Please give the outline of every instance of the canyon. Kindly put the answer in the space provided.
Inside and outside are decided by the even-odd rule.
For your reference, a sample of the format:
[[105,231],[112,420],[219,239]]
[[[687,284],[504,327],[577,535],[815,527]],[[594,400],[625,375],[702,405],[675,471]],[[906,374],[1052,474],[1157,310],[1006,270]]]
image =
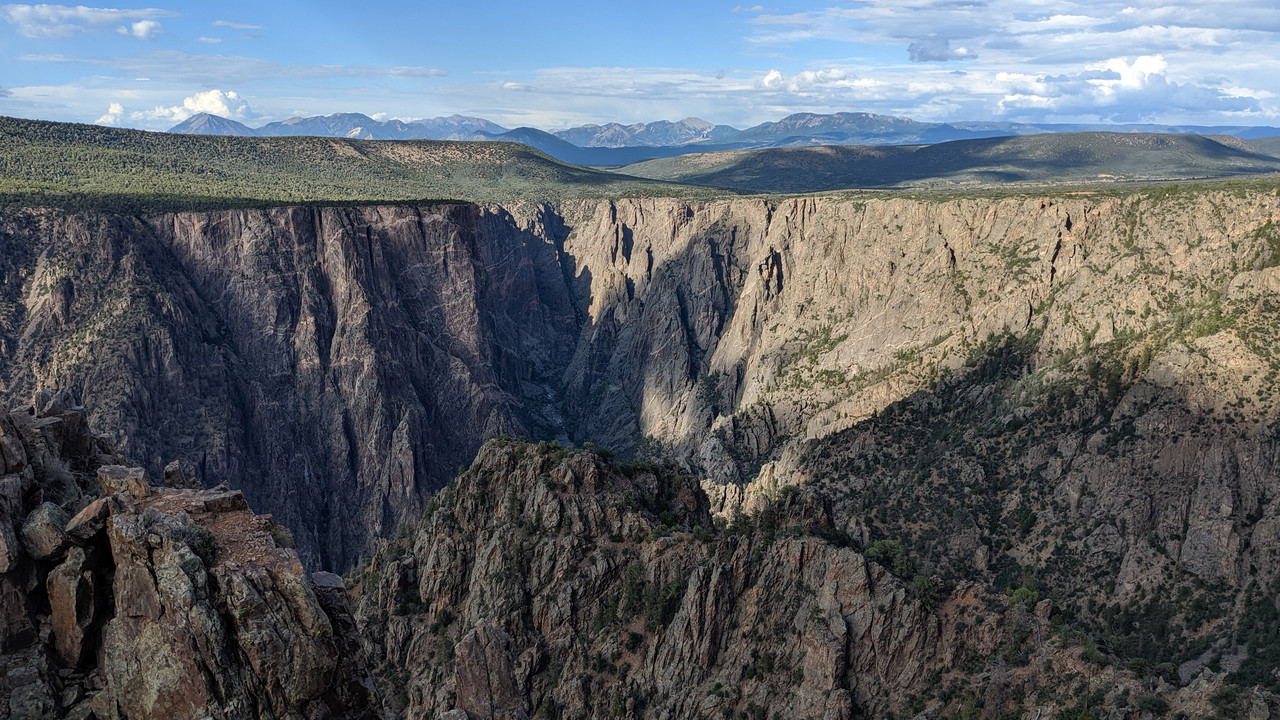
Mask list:
[[[299,569],[348,572],[354,620],[387,708],[411,716],[518,717],[548,708],[571,718],[649,712],[654,717],[766,717],[798,707],[813,717],[887,716],[892,708],[997,714],[1023,708],[1165,707],[1189,714],[1267,712],[1279,680],[1268,667],[1280,565],[1280,437],[1276,434],[1280,275],[1280,192],[1265,182],[1104,190],[909,194],[847,193],[790,198],[628,199],[307,206],[132,214],[25,208],[0,219],[0,388],[16,410],[43,388],[66,388],[114,459],[158,480],[169,468],[203,487],[226,486],[292,534]],[[81,500],[70,494],[50,498],[68,514]],[[11,511],[16,528],[40,503]]]

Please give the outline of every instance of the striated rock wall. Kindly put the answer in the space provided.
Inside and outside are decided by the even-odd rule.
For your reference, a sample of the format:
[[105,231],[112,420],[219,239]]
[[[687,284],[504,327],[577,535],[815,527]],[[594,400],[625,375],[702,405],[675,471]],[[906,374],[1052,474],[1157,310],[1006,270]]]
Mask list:
[[0,576],[0,716],[18,719],[65,718],[108,720],[240,718],[372,718],[375,696],[340,578],[321,573],[314,581],[304,570],[287,532],[266,516],[254,516],[240,491],[194,489],[184,481],[177,487],[152,487],[141,468],[125,468],[107,440],[90,435],[83,410],[43,393],[32,408],[6,413],[0,420],[0,541],[5,559]]
[[6,218],[0,231],[0,327],[5,353],[0,379],[14,394],[51,384],[73,388],[125,451],[158,474],[162,461],[181,456],[209,484],[226,481],[294,528],[308,565],[344,569],[424,507],[425,498],[468,462],[483,440],[503,432],[601,442],[620,451],[660,447],[703,468],[720,512],[750,498],[738,486],[756,478],[789,483],[802,441],[846,429],[962,364],[991,332],[1039,330],[1045,356],[1170,325],[1239,287],[1253,288],[1273,255],[1280,200],[1272,190],[1173,189],[1114,196],[1096,192],[1047,196],[924,198],[857,196],[792,199],[566,201],[563,205],[288,208],[133,217],[62,216],[35,211]]

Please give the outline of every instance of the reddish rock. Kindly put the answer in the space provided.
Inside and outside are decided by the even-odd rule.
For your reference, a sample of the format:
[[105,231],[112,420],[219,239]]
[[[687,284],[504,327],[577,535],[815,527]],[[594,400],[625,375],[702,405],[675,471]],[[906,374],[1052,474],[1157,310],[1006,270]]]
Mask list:
[[69,521],[66,527],[66,533],[73,541],[83,544],[104,530],[106,523],[111,511],[110,498],[98,498],[80,511]]
[[66,558],[47,578],[46,585],[50,605],[55,650],[61,664],[74,668],[80,664],[84,656],[86,634],[95,619],[94,594],[94,576],[89,570],[84,550],[78,547],[71,547]]
[[133,499],[145,497],[150,494],[150,487],[145,478],[145,471],[138,467],[131,468],[117,465],[99,467],[97,475],[100,488],[105,496],[124,495]]

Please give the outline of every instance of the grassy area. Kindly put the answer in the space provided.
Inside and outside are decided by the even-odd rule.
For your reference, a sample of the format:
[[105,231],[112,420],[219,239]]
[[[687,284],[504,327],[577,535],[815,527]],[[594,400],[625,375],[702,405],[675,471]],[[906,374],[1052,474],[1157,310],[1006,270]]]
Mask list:
[[175,135],[74,124],[0,118],[0,206],[41,205],[78,209],[141,211],[318,203],[349,204],[451,199],[475,201],[554,200],[570,197],[669,196],[706,196],[711,192],[564,164],[526,146],[509,143],[469,143],[438,141],[374,141],[305,137],[257,138]]

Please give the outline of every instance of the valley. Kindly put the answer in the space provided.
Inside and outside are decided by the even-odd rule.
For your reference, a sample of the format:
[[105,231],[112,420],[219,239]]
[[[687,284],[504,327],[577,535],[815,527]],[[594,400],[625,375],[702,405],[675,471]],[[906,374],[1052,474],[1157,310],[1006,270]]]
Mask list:
[[[39,389],[67,389],[102,444],[64,465],[80,491],[55,495],[58,462],[37,463],[6,506],[7,526],[19,529],[45,498],[77,510],[92,499],[100,465],[137,465],[157,485],[172,465],[197,484],[242,492],[246,505],[288,531],[301,570],[341,572],[379,706],[399,717],[567,717],[965,717],[1242,716],[1274,711],[1280,570],[1279,396],[1280,186],[1268,175],[1221,179],[1271,162],[1240,144],[1140,137],[1155,160],[1104,147],[1093,160],[1215,176],[1203,183],[1086,183],[1094,166],[1053,186],[1005,186],[999,163],[1058,162],[995,142],[949,167],[976,180],[962,190],[735,192],[663,181],[711,182],[701,175],[635,179],[566,165],[514,145],[167,137],[95,129],[46,151],[60,127],[6,121],[0,251],[0,391],[21,418]],[[10,615],[39,628],[57,556],[6,570]],[[29,457],[50,443],[14,424]],[[1198,165],[1204,146],[1231,163]],[[175,181],[194,188],[192,198],[162,192]],[[288,184],[300,166],[316,183]]]

